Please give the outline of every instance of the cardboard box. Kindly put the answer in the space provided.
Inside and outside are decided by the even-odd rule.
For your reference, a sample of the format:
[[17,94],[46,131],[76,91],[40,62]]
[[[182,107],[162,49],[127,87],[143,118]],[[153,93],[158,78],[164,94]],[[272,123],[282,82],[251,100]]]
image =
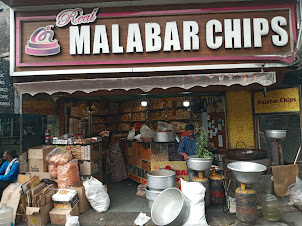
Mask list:
[[82,182],[78,182],[73,185],[69,187],[66,187],[69,189],[76,190],[79,198],[79,209],[80,213],[84,213],[86,211],[91,207],[89,202],[85,194],[85,187],[83,186],[83,182],[81,181]]
[[49,214],[51,220],[51,224],[60,225],[65,225],[66,221],[66,215],[69,214],[72,216],[78,216],[79,214],[79,205],[77,204],[74,208],[69,210],[63,209],[59,209],[55,208],[50,211]]
[[46,159],[46,156],[56,147],[54,146],[36,146],[38,147],[29,148],[28,151],[28,159]]
[[79,171],[80,175],[91,175],[98,172],[99,170],[98,160],[94,160],[96,161],[79,161]]
[[19,183],[23,184],[27,182],[31,177],[28,175],[19,174],[18,176],[17,183]]
[[79,201],[78,195],[76,190],[66,189],[59,189],[57,193],[51,197],[54,202],[54,207],[60,209],[72,209]]
[[28,151],[28,157],[29,171],[34,172],[47,172],[48,170],[48,163],[46,160],[46,156],[56,147],[54,146],[37,146],[39,147],[30,148]]
[[51,179],[51,176],[49,172],[26,172],[26,176],[29,176],[30,178],[34,176],[40,176],[38,177],[42,180],[43,179]]
[[40,208],[38,207],[27,207],[26,209],[26,213],[28,221],[28,226],[43,226],[47,224],[50,220],[50,217],[48,213],[53,209],[53,202],[51,202],[46,205]]

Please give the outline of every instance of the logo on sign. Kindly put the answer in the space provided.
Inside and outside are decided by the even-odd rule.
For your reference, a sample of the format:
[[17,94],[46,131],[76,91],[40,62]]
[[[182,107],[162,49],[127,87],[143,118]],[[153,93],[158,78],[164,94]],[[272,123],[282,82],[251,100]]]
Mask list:
[[79,8],[75,8],[77,9],[67,9],[62,11],[57,15],[56,20],[56,25],[59,27],[63,27],[70,23],[73,25],[86,24],[94,22],[97,18],[97,13],[99,9],[100,8],[94,8],[92,12],[89,14],[84,15],[83,13],[83,9]]
[[51,25],[47,25],[49,26],[39,28],[33,32],[25,47],[25,51],[28,55],[37,56],[44,56],[55,55],[59,53],[60,53],[60,46],[57,39],[53,39],[54,35],[54,30],[50,30],[55,26]]

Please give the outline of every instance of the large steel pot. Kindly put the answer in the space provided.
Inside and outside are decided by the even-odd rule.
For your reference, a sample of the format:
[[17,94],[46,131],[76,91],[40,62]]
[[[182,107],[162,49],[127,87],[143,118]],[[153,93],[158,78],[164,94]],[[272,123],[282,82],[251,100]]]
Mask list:
[[175,139],[175,132],[171,131],[167,132],[154,132],[154,142],[173,142]]
[[189,156],[189,159],[187,161],[187,165],[191,170],[200,171],[205,171],[211,168],[212,163],[213,159],[211,158],[196,158],[196,156]]
[[267,167],[261,164],[250,162],[239,161],[237,162],[230,163],[226,166],[230,169],[231,169],[238,182],[247,184],[256,183],[261,174],[267,169]]
[[162,190],[168,188],[175,187],[176,183],[176,178],[175,180],[176,174],[173,170],[159,169],[161,170],[154,171],[147,173],[148,187],[151,189],[157,189]]
[[189,205],[187,199],[179,189],[175,188],[168,188],[159,194],[155,200],[151,210],[151,217],[153,222],[157,225],[162,225],[179,226],[183,225],[186,221],[188,217],[189,213]]
[[268,130],[264,131],[266,132],[266,137],[269,139],[282,139],[286,138],[286,134],[287,130]]
[[152,209],[152,206],[156,198],[163,190],[160,190],[150,189],[147,187],[145,188],[146,194],[146,198],[148,201],[149,209]]

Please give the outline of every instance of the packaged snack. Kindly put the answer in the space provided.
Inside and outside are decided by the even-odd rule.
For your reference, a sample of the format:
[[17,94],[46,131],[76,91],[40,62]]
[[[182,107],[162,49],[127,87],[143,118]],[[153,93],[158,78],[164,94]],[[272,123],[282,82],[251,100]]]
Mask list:
[[63,165],[72,160],[73,158],[71,152],[69,150],[65,150],[58,148],[56,148],[50,152],[46,157],[46,161],[50,162],[49,163],[49,164],[57,166],[59,165]]
[[57,177],[57,167],[54,165],[48,165],[48,170],[51,176],[51,179],[56,179]]
[[57,170],[58,188],[65,188],[74,184],[75,183],[80,181],[79,173],[78,160],[74,159],[75,160],[72,160],[63,165],[58,165]]

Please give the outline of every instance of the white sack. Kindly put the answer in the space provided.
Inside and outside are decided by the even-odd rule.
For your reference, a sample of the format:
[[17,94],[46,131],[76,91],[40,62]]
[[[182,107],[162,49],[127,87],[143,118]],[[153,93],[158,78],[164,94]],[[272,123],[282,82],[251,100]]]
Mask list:
[[181,180],[181,190],[190,202],[190,210],[189,215],[186,222],[182,225],[185,226],[208,226],[205,216],[205,205],[204,200],[206,188],[200,183],[198,182],[188,182],[182,179]]
[[91,178],[83,183],[83,184],[85,188],[85,194],[93,209],[94,209],[98,212],[106,212],[109,207],[110,203],[110,199],[108,193],[107,193],[103,184],[103,183],[96,179],[92,177]]
[[135,129],[134,128],[130,131],[129,132],[127,138],[127,140],[133,140],[135,136]]
[[66,222],[65,226],[80,226],[79,219],[79,217],[77,216],[72,216],[69,214],[67,215],[66,216]]

